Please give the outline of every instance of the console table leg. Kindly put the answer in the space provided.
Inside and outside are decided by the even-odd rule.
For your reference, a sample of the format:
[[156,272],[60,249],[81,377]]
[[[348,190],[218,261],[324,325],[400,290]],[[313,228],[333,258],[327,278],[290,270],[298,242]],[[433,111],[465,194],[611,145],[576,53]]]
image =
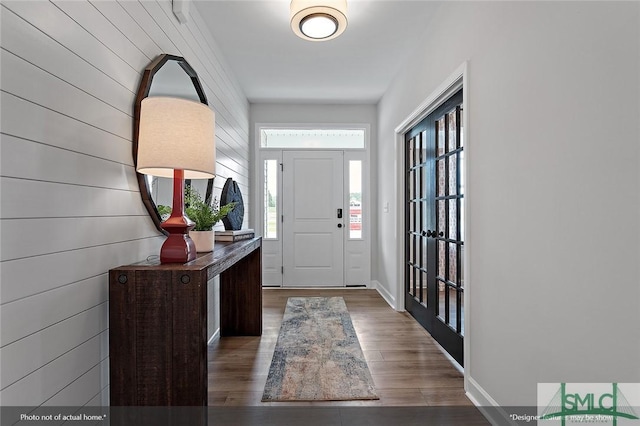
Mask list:
[[240,335],[251,336],[258,336],[262,334],[262,315],[261,246],[225,271],[220,276],[220,336],[236,336]]

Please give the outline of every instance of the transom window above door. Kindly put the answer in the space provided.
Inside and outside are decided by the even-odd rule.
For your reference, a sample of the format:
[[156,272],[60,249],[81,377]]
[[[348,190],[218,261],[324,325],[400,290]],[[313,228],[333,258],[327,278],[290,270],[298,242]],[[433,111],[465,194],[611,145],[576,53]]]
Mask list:
[[261,148],[269,148],[286,149],[290,148],[301,149],[366,149],[366,128],[324,129],[299,129],[276,128],[260,128],[260,144]]

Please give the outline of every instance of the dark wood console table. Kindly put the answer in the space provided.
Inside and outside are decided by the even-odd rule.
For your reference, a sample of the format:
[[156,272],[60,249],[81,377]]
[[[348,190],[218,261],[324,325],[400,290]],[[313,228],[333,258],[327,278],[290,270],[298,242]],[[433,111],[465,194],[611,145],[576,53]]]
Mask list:
[[220,336],[248,335],[255,336],[262,334],[261,237],[251,239],[230,243],[216,242],[214,252],[206,254],[187,264],[140,263],[112,269],[109,274],[110,402],[112,406],[207,406],[207,284],[214,277],[220,274]]

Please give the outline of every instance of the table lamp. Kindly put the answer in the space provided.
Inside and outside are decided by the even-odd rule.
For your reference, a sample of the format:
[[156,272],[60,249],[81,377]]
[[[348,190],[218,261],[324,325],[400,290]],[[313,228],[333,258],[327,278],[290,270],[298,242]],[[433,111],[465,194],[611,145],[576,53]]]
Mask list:
[[207,179],[215,177],[215,116],[213,111],[205,104],[185,99],[168,97],[153,97],[144,98],[141,102],[137,159],[137,171],[143,174],[173,178],[173,204],[171,216],[160,225],[170,234],[161,247],[160,258],[161,263],[185,263],[195,259],[196,255],[195,245],[189,236],[189,232],[195,225],[184,213],[184,179]]

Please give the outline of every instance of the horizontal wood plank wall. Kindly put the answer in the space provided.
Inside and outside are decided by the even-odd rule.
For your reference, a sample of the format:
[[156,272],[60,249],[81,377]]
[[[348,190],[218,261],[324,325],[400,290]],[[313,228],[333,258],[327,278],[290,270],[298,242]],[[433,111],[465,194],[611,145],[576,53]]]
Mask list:
[[131,153],[133,101],[144,67],[162,52],[186,57],[199,75],[210,103],[216,114],[217,176],[215,183],[218,196],[228,176],[238,181],[245,200],[245,222],[249,211],[249,160],[248,127],[249,104],[197,10],[192,4],[188,23],[179,25],[172,12],[171,1],[3,1],[0,7],[1,115],[0,223],[1,229],[0,272],[0,363],[0,402],[4,405],[108,405],[108,269],[156,255],[163,240],[148,216],[140,198]]

